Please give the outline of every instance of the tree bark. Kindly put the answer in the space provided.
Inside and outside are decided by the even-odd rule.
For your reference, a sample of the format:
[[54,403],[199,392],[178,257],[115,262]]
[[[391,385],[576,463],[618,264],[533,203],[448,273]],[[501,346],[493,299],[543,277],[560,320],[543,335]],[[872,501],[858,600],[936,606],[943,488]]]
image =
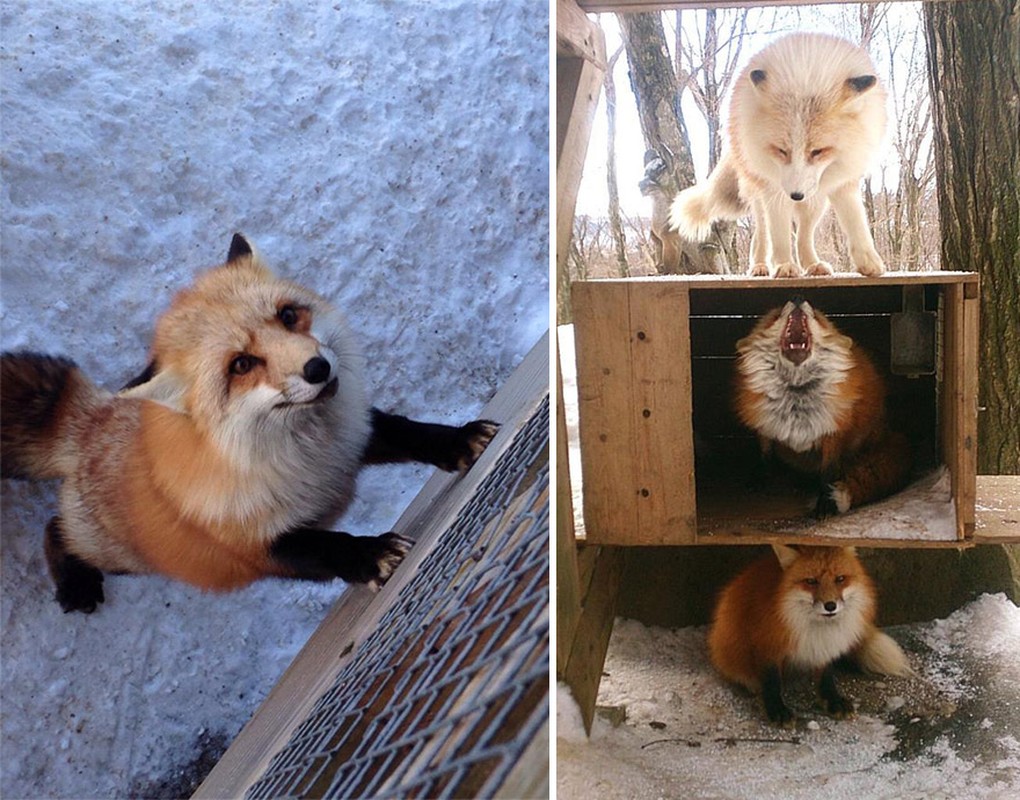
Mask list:
[[981,325],[979,363],[979,400],[978,473],[1020,474],[1020,235],[1020,15],[1020,0],[976,0],[972,2],[924,3],[925,32],[928,45],[929,77],[933,105],[935,162],[940,208],[943,269],[979,271],[981,278]]
[[[661,16],[657,13],[620,13],[618,17],[627,54],[630,81],[636,99],[639,117],[646,148],[665,156],[670,166],[669,174],[661,177],[659,182],[665,197],[672,198],[678,191],[695,183],[695,173],[689,138],[680,108],[675,75],[670,58]],[[664,264],[664,270],[685,273],[714,273],[727,271],[717,247],[704,248],[695,243],[683,241],[673,232],[680,250],[679,264]]]
[[607,187],[609,203],[608,211],[610,227],[613,239],[618,270],[621,277],[629,277],[629,270],[626,253],[626,241],[621,218],[616,160],[616,110],[617,98],[615,82],[613,75],[617,61],[623,50],[622,45],[609,59],[604,79],[604,87],[606,102],[607,124]]

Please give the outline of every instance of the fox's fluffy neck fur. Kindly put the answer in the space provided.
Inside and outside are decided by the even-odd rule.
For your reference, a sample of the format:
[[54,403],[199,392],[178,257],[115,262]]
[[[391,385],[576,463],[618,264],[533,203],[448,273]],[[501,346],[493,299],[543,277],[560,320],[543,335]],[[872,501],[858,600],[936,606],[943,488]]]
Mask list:
[[854,649],[868,632],[873,611],[873,602],[869,594],[859,587],[851,586],[846,590],[835,614],[826,617],[808,592],[794,590],[787,593],[781,602],[779,611],[792,637],[791,654],[788,659],[791,665],[803,669],[816,669],[824,667]]
[[763,436],[781,443],[798,453],[813,449],[823,436],[835,433],[851,399],[840,392],[840,388],[853,364],[851,340],[841,335],[828,335],[812,314],[810,322],[813,342],[810,355],[799,365],[784,358],[778,340],[790,311],[785,310],[771,325],[757,329],[739,344],[738,370],[747,387],[759,396],[752,426]]

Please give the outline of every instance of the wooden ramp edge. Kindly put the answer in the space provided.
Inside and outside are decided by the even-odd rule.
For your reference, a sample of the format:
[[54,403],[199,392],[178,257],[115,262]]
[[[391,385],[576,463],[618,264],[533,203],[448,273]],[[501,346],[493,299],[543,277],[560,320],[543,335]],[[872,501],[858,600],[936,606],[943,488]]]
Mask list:
[[[378,595],[361,586],[351,586],[344,592],[249,721],[196,792],[194,798],[241,798],[264,773],[275,755],[288,744],[294,732],[355,656],[384,616],[394,606],[446,532],[514,442],[516,434],[534,417],[549,395],[549,336],[547,332],[479,415],[500,422],[502,428],[473,467],[464,476],[436,471],[392,528],[415,541],[415,546]],[[519,790],[524,782],[519,769],[507,779],[506,790]],[[541,773],[538,780],[547,784],[547,752],[540,754],[543,763],[534,767]],[[528,752],[539,752],[542,747],[529,747]]]

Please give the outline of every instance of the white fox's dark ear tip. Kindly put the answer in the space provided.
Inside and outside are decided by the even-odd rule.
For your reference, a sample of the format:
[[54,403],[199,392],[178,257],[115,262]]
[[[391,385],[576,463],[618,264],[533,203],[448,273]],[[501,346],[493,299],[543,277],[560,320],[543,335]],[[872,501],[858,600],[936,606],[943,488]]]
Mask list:
[[230,264],[243,257],[252,255],[253,251],[251,246],[242,233],[234,233],[230,245],[227,257],[226,263]]

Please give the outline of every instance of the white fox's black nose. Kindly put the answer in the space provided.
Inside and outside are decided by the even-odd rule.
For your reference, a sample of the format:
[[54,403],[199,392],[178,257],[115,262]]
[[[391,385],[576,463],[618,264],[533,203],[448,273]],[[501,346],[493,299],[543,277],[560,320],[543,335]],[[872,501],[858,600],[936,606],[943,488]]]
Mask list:
[[790,195],[791,199],[798,202],[803,200],[805,195],[801,192],[792,192]]
[[329,362],[324,357],[316,356],[307,361],[303,369],[303,377],[309,383],[313,384],[324,383],[329,377],[331,370]]

